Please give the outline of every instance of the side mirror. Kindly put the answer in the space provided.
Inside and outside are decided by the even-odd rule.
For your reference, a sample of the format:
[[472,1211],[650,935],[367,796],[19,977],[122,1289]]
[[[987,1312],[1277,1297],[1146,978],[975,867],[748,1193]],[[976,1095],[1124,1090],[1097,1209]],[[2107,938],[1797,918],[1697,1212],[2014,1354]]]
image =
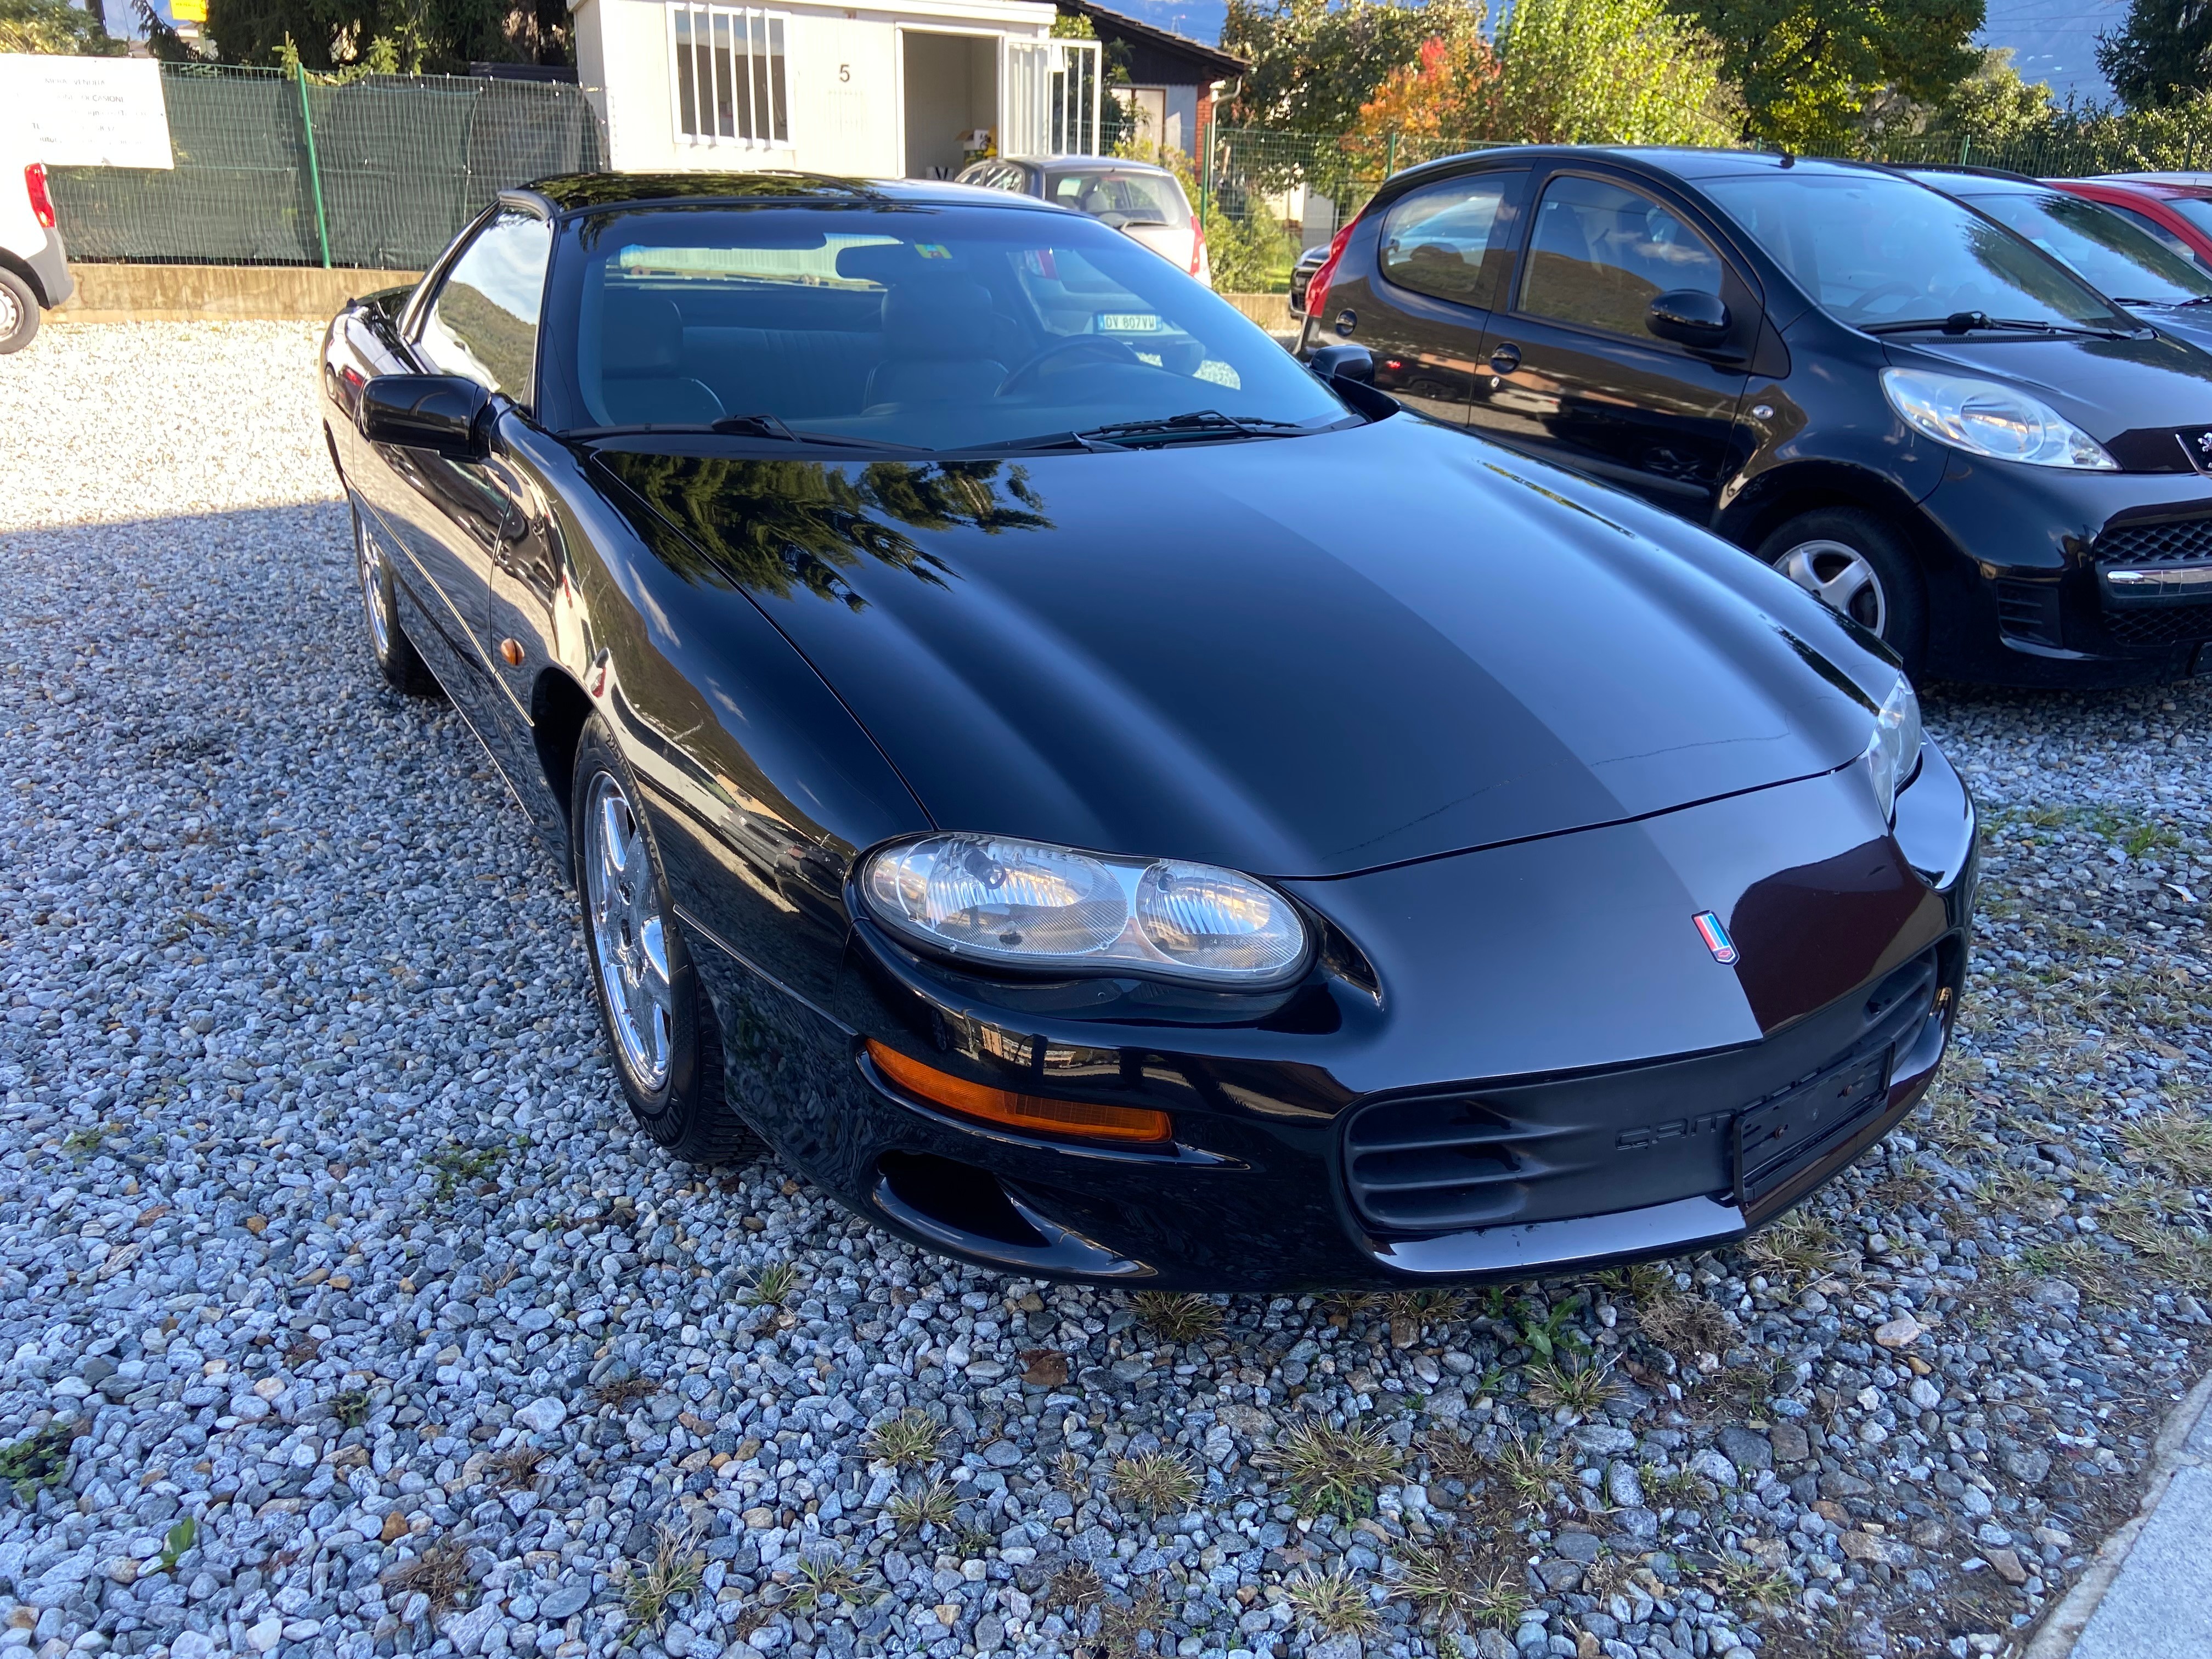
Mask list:
[[1734,322],[1726,306],[1717,295],[1695,289],[1678,289],[1660,294],[1650,302],[1646,313],[1646,330],[1656,337],[1695,348],[1711,348],[1723,344]]
[[481,459],[485,451],[478,432],[491,395],[482,385],[464,376],[392,374],[371,377],[362,386],[356,420],[362,435],[372,443],[422,449],[455,461]]
[[1324,380],[1346,380],[1370,386],[1374,384],[1375,367],[1372,354],[1367,347],[1354,343],[1341,343],[1322,346],[1313,352],[1307,365],[1311,372]]

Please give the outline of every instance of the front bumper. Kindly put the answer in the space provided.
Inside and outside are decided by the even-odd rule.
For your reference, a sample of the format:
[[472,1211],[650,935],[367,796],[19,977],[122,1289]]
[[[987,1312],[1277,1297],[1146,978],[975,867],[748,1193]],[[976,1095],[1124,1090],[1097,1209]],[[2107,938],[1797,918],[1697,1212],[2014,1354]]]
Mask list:
[[2088,687],[2160,683],[2212,667],[2212,477],[2190,471],[2097,473],[1989,464],[1955,455],[1923,509],[1963,557],[1930,572],[1932,615],[1954,620],[1931,634],[1929,673],[1988,683]]
[[[1167,1288],[1277,1291],[1519,1278],[1721,1244],[1781,1212],[1858,1156],[1911,1109],[1936,1070],[1964,978],[1973,881],[1974,809],[1955,774],[1932,744],[1888,833],[1856,769],[1621,824],[1338,879],[1283,884],[1336,927],[1304,985],[1254,1002],[1103,978],[1010,987],[913,957],[866,925],[854,928],[845,974],[825,1001],[809,1001],[749,969],[726,948],[696,953],[723,1019],[732,1102],[793,1164],[854,1210],[932,1249],[1000,1270]],[[874,1072],[862,1048],[871,1037],[957,1075],[1019,1091],[1168,1110],[1176,1139],[1159,1151],[1077,1146],[976,1123],[905,1093]],[[1733,969],[1712,959],[1691,918],[1717,909],[1742,951]]]

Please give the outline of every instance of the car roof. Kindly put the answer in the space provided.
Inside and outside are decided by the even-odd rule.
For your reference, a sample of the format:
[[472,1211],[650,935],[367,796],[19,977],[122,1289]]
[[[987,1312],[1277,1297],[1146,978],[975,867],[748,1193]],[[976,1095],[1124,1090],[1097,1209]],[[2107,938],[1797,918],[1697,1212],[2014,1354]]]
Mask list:
[[1855,176],[1875,171],[1895,176],[1898,170],[1877,164],[1825,158],[1800,157],[1771,151],[1659,146],[1544,145],[1504,146],[1462,153],[1406,170],[1394,182],[1455,170],[1458,165],[1474,160],[1498,162],[1589,160],[1621,162],[1686,181],[1792,170],[1803,176]]
[[1978,188],[1977,193],[1989,194],[2002,191],[2047,192],[2051,186],[2034,178],[2005,170],[1954,164],[1899,167],[1893,169],[1938,190],[1957,194],[1960,186],[1971,185],[1994,188]]
[[2197,174],[2174,176],[2120,173],[2090,176],[2085,179],[2052,181],[2060,184],[2079,183],[2140,192],[2160,198],[2212,197],[2212,186],[2202,182],[2207,175]]
[[1000,191],[946,181],[867,179],[795,171],[762,170],[672,173],[577,173],[541,179],[509,194],[538,198],[562,214],[647,206],[695,206],[711,202],[738,205],[766,203],[913,205],[982,205],[1061,213],[1067,209]]
[[1139,172],[1173,177],[1172,170],[1162,166],[1131,158],[1095,155],[1062,155],[1044,158],[1031,159],[1029,163],[1048,172],[1107,168],[1119,172]]

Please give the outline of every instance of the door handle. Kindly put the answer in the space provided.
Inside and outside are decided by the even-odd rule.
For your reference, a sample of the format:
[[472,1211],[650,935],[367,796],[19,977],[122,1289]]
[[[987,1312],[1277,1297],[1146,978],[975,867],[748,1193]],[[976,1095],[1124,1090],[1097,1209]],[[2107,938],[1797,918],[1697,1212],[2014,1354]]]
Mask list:
[[1493,371],[1502,376],[1514,373],[1521,364],[1522,354],[1516,344],[1508,342],[1500,343],[1494,349],[1490,359],[1490,364]]

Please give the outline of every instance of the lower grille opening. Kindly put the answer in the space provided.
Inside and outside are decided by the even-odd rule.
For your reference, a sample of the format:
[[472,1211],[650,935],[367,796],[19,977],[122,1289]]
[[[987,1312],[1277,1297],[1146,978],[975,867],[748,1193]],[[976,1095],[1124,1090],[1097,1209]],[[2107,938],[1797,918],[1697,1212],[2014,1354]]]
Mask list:
[[2212,603],[2124,609],[2112,607],[2106,611],[2106,623],[2114,639],[2126,644],[2148,646],[2176,645],[2212,640]]
[[1359,1113],[1346,1131],[1346,1166],[1356,1206],[1370,1224],[1395,1231],[1422,1231],[1486,1224],[1510,1216],[1522,1203],[1522,1182],[1540,1169],[1518,1144],[1527,1133],[1477,1099],[1415,1099],[1381,1104]]
[[2055,646],[2060,644],[2059,595],[2055,585],[2003,578],[1995,583],[1996,605],[2002,630],[2008,635]]
[[980,1169],[932,1154],[891,1152],[882,1155],[878,1167],[896,1198],[914,1210],[951,1230],[1007,1245],[1036,1248],[1048,1242],[1016,1211],[996,1177]]

